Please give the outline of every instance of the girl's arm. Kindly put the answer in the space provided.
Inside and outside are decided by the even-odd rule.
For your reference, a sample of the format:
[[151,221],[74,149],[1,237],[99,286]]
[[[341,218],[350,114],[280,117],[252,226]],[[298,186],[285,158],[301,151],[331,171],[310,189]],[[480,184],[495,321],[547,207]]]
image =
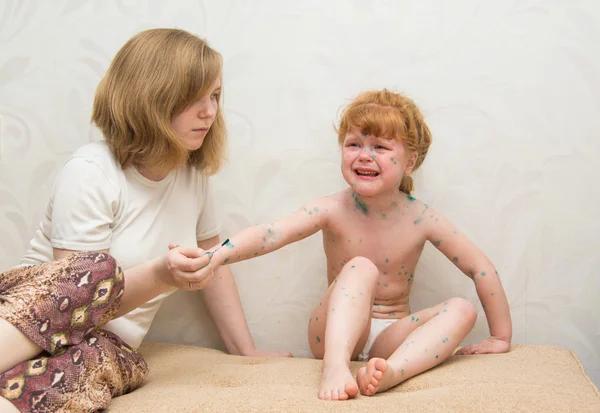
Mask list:
[[459,352],[463,354],[486,353],[497,353],[509,351],[512,337],[512,325],[508,301],[498,273],[491,262],[480,249],[461,232],[442,214],[429,208],[428,213],[429,217],[425,219],[426,238],[466,275],[473,280],[476,290],[485,312],[489,327],[491,337],[478,344],[465,347]]
[[271,223],[258,225],[247,228],[230,237],[225,243],[217,245],[207,252],[213,254],[210,263],[213,269],[220,265],[229,264],[259,256],[269,253],[289,244],[304,239],[327,226],[328,206],[330,202],[326,197],[308,203],[292,214]]

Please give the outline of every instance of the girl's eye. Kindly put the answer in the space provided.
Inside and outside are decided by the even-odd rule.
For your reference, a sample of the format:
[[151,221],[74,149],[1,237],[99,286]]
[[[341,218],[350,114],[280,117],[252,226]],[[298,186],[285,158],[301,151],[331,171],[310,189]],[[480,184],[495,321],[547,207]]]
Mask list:
[[386,150],[387,148],[383,146],[379,145],[378,146],[377,144],[376,149],[382,149]]
[[349,147],[357,147],[359,146],[358,143],[350,143],[346,145]]
[[212,93],[212,98],[218,100],[219,100],[220,94],[218,93],[214,93],[213,95]]

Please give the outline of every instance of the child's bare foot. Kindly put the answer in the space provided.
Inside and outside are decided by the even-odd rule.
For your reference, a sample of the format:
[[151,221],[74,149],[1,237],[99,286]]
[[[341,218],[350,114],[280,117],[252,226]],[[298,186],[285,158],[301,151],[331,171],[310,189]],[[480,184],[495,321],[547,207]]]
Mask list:
[[345,364],[330,366],[324,366],[322,372],[319,394],[319,398],[325,400],[346,400],[350,398],[354,398],[358,393],[359,390],[356,381]]
[[381,358],[371,358],[368,362],[366,367],[361,367],[357,373],[357,380],[361,394],[368,396],[371,396],[375,394],[379,391],[387,390],[390,386],[385,387],[386,385],[384,378],[384,374],[388,369],[388,365],[386,360]]

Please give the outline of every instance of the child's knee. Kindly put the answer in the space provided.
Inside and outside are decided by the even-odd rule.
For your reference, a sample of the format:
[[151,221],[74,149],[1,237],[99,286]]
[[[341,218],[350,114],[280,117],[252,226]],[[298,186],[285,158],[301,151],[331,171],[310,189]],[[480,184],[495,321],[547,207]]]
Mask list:
[[477,312],[474,306],[470,302],[463,298],[459,297],[456,297],[449,300],[447,305],[452,307],[454,311],[457,311],[460,317],[470,329],[474,324],[476,320],[477,316]]
[[377,267],[372,261],[367,258],[360,256],[358,256],[351,259],[344,267],[346,273],[350,275],[355,274],[360,275],[361,279],[364,279],[372,282],[376,282],[379,277],[379,272]]

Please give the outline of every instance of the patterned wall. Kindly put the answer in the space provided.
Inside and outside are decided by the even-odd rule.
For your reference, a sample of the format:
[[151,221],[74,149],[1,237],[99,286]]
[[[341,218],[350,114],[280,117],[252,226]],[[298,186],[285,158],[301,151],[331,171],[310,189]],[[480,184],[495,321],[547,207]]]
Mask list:
[[[119,0],[1,0],[0,9],[0,269],[17,263],[40,219],[54,175],[72,150],[101,136],[88,124],[94,90],[115,52],[134,32],[158,26],[180,27],[204,36],[224,55],[225,106],[230,135],[229,165],[214,179],[225,236],[241,228],[289,213],[307,200],[334,192],[344,185],[339,170],[339,153],[332,127],[339,107],[363,89],[387,87],[409,93],[421,106],[434,135],[434,143],[422,170],[416,175],[416,196],[445,213],[489,255],[501,274],[513,310],[514,342],[559,345],[575,351],[596,383],[600,385],[600,271],[600,185],[600,119],[598,115],[600,103],[600,5],[590,1],[431,1],[288,1],[264,0],[259,2],[182,0],[176,2]],[[310,355],[306,341],[307,319],[325,287],[325,266],[320,239],[314,237],[273,254],[233,266],[251,330],[259,348],[290,350],[297,356]],[[438,252],[427,247],[415,277],[413,310],[461,295],[477,305],[480,317],[467,342],[482,340],[488,330],[472,284]],[[155,322],[148,339],[221,347],[197,293],[179,293],[165,304]]]

